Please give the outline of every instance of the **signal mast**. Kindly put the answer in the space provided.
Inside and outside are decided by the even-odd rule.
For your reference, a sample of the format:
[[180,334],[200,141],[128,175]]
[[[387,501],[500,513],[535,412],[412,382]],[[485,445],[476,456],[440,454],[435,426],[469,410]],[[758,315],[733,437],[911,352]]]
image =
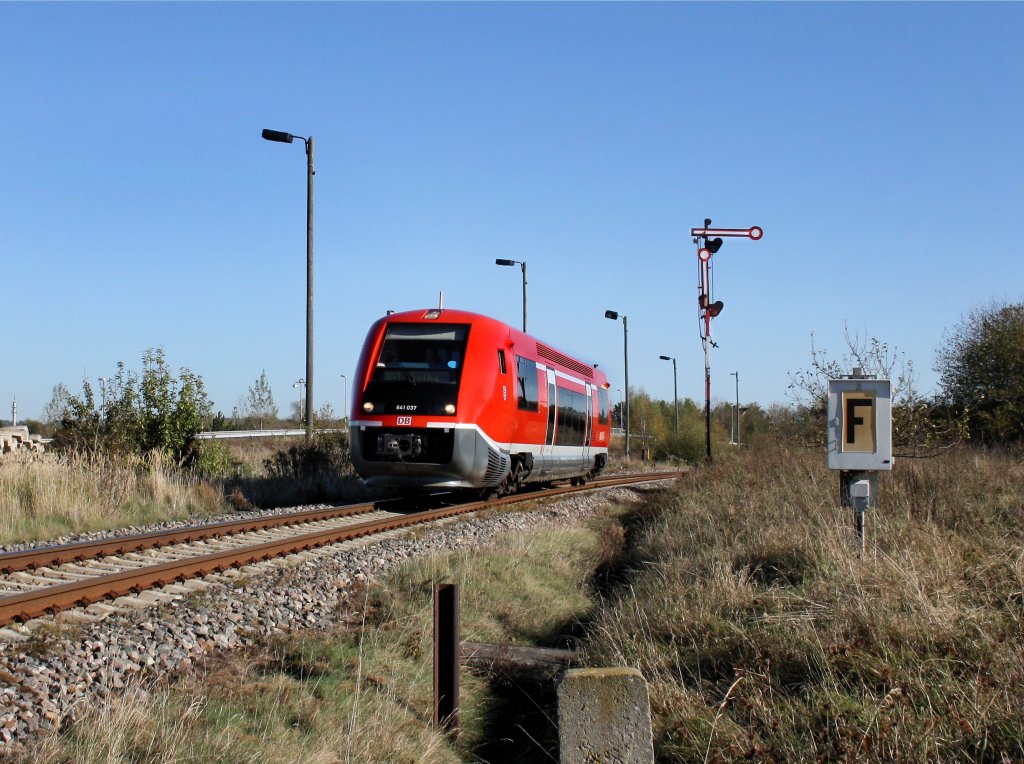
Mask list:
[[723,243],[723,237],[743,237],[757,241],[764,235],[760,227],[754,226],[747,229],[711,228],[711,219],[705,218],[703,228],[692,228],[693,243],[698,246],[698,315],[700,327],[700,334],[705,356],[705,409],[706,431],[706,458],[709,463],[712,459],[711,434],[711,348],[716,346],[711,337],[711,320],[720,314],[725,304],[720,300],[714,300],[712,270],[712,258],[720,249]]

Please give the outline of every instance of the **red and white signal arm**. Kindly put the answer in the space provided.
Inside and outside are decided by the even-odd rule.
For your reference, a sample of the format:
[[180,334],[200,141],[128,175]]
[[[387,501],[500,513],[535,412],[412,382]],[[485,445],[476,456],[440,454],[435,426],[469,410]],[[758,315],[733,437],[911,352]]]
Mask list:
[[865,471],[891,470],[894,459],[892,455],[891,390],[890,381],[886,379],[830,379],[828,383],[827,436],[828,447],[827,456],[829,469]]

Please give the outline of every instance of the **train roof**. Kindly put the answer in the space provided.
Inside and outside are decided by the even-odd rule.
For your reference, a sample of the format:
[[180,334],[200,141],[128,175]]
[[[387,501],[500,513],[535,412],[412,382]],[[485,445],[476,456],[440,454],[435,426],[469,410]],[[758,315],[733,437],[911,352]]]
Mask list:
[[501,321],[484,315],[468,311],[446,308],[430,308],[392,313],[380,320],[389,322],[416,323],[439,321],[444,322],[455,322],[487,327],[508,334],[511,341],[521,348],[531,348],[535,343],[536,349],[536,358],[582,375],[596,384],[607,387],[606,377],[596,364],[588,364],[558,350],[552,346]]

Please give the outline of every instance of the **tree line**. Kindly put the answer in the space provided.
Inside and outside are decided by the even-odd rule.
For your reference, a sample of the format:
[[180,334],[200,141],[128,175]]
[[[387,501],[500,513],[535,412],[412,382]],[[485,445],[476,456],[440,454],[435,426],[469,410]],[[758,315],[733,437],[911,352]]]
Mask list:
[[[1024,444],[1024,303],[991,303],[974,309],[944,335],[933,364],[941,385],[933,396],[918,392],[913,362],[883,341],[846,333],[846,352],[837,359],[812,345],[810,366],[790,374],[791,405],[774,404],[765,409],[755,403],[746,404],[736,413],[731,403],[718,403],[712,409],[712,436],[720,444],[736,440],[749,444],[765,433],[823,443],[827,379],[843,376],[856,366],[893,382],[894,447],[901,456],[926,455],[966,440],[988,446]],[[176,373],[168,367],[163,348],[150,348],[143,353],[141,374],[118,362],[114,376],[101,379],[99,392],[84,378],[80,394],[72,394],[64,384],[56,385],[42,417],[58,449],[146,453],[157,449],[184,463],[195,457],[195,435],[205,429],[255,429],[281,425],[278,407],[264,369],[235,407],[230,418],[213,411],[201,376],[183,366]],[[630,389],[631,434],[654,459],[681,459],[695,462],[703,459],[705,423],[702,406],[687,398],[676,403],[651,398],[642,388]],[[318,411],[318,422],[337,421],[329,403]],[[621,427],[622,403],[613,406],[613,422]],[[293,421],[301,421],[301,405],[292,401]]]

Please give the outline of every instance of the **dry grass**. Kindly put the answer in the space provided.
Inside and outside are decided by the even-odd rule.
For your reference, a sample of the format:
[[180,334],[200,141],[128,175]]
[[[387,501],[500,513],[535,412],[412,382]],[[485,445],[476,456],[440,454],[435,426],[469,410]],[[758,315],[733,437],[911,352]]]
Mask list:
[[838,509],[838,477],[824,468],[822,455],[769,446],[721,458],[712,468],[693,473],[674,492],[646,510],[629,595],[607,603],[588,649],[593,662],[638,666],[651,682],[658,756],[663,761],[760,759],[788,760],[1018,760],[1024,757],[1024,716],[1018,694],[1024,678],[1024,556],[1021,552],[1024,473],[1020,460],[1004,455],[964,452],[929,461],[900,462],[881,482],[881,505],[871,512],[869,552],[861,557],[852,542],[852,517]]
[[132,456],[89,455],[69,454],[27,463],[11,463],[0,466],[0,543],[51,538],[59,535],[154,522],[160,520],[185,518],[189,515],[225,511],[226,507],[218,490],[167,464],[156,453],[146,460]]
[[[928,461],[901,462],[881,482],[881,505],[870,512],[868,552],[860,556],[852,540],[852,517],[837,507],[838,477],[825,469],[821,455],[762,443],[762,448],[729,452],[638,509],[628,522],[631,564],[614,593],[599,607],[592,586],[594,571],[615,559],[623,540],[616,524],[510,536],[489,552],[458,552],[416,560],[357,602],[358,618],[330,634],[291,635],[247,655],[232,655],[210,664],[208,672],[131,704],[92,710],[84,720],[32,753],[31,761],[476,761],[506,707],[486,679],[463,673],[463,737],[454,749],[430,728],[431,587],[441,581],[461,583],[463,639],[556,645],[577,619],[590,623],[586,654],[592,665],[631,665],[642,669],[650,683],[659,761],[961,761],[1024,760],[1024,714],[1018,696],[1024,681],[1024,519],[1024,465],[1008,455],[964,451]],[[547,760],[543,745],[527,749],[519,761]]]

